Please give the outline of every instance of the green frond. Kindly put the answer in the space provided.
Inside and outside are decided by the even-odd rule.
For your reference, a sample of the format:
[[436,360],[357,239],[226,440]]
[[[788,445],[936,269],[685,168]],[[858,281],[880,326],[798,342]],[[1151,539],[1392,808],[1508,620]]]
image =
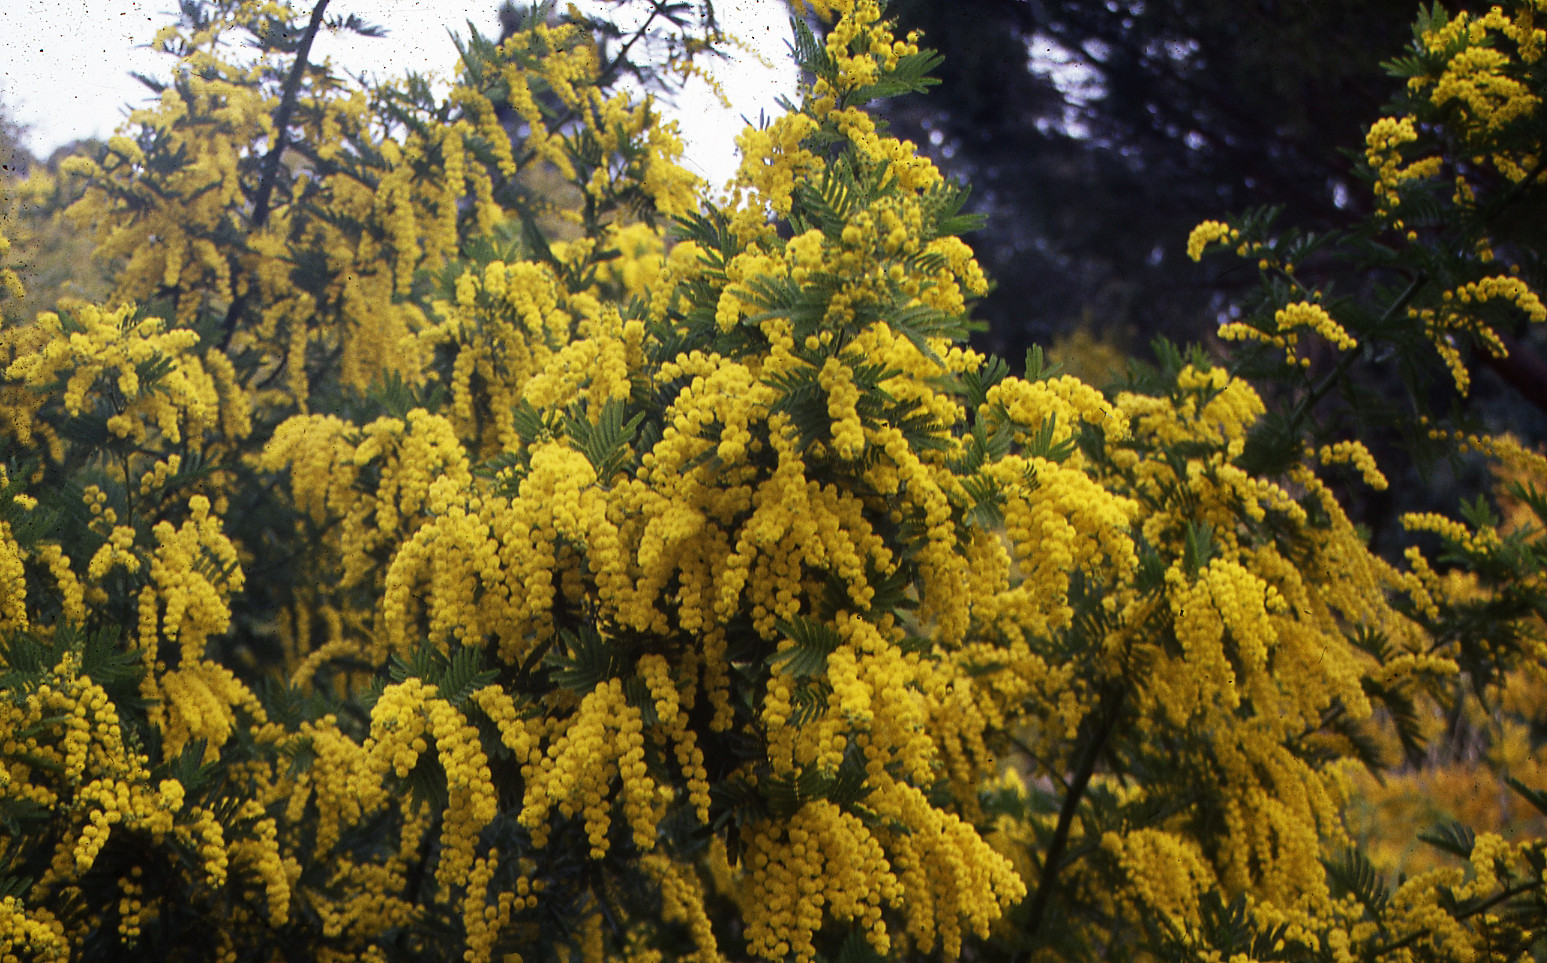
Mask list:
[[1418,839],[1434,847],[1463,859],[1469,859],[1475,844],[1475,834],[1472,829],[1454,820],[1439,823],[1424,832],[1418,834]]
[[1206,567],[1214,556],[1216,549],[1213,536],[1213,526],[1206,522],[1189,521],[1186,530],[1183,561],[1189,578],[1196,579],[1201,570]]
[[561,687],[579,692],[588,692],[619,674],[621,667],[610,645],[593,626],[584,623],[578,631],[564,629],[559,632],[559,643],[549,651],[543,660],[553,682]]
[[597,422],[593,425],[585,414],[583,405],[577,404],[564,413],[563,422],[567,433],[575,448],[587,457],[601,483],[606,484],[629,464],[633,454],[629,446],[645,416],[645,412],[637,412],[625,422],[624,414],[628,406],[624,400],[612,398],[605,403]]
[[836,69],[823,44],[815,35],[808,24],[802,18],[792,17],[790,21],[792,38],[791,51],[798,66],[803,70],[817,77],[830,80],[834,79]]
[[1363,852],[1353,848],[1345,848],[1332,857],[1323,859],[1334,898],[1352,895],[1366,910],[1367,918],[1379,919],[1386,909],[1390,896],[1389,888],[1383,876]]
[[807,678],[820,675],[826,671],[827,656],[842,644],[842,639],[836,630],[826,625],[798,616],[788,620],[781,620],[776,623],[778,630],[795,644],[791,647],[768,656],[767,663],[771,668],[796,678]]
[[1025,372],[1025,380],[1034,382],[1048,380],[1060,376],[1062,372],[1062,364],[1048,364],[1044,350],[1040,345],[1034,345],[1027,351],[1024,368]]

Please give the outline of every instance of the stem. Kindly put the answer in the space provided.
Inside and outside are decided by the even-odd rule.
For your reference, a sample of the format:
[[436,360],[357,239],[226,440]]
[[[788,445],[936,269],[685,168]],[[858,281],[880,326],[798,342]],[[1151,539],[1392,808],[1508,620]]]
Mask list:
[[[1360,356],[1360,351],[1343,352],[1333,370],[1327,373],[1296,406],[1291,418],[1291,424],[1296,425],[1340,382]],[[1393,303],[1383,313],[1379,323],[1383,326],[1395,317],[1396,313],[1405,309],[1428,281],[1427,274],[1419,274]]]
[[598,74],[597,85],[604,86],[611,82],[618,70],[626,61],[627,56],[632,46],[644,36],[655,19],[661,12],[661,7],[659,3],[654,3],[650,13],[646,20],[622,46],[609,64]]
[[1052,778],[1064,783],[1063,788],[1067,790],[1069,786],[1035,751],[1022,740],[1010,735],[1006,737],[1008,742],[1034,763],[1039,769],[1046,770]]
[[[274,118],[275,135],[273,144],[263,162],[263,171],[254,201],[252,225],[255,230],[264,227],[270,208],[271,198],[278,176],[285,147],[288,127],[297,102],[300,83],[308,65],[310,49],[322,23],[329,0],[318,0],[312,10],[309,22],[296,52],[295,59],[285,83],[280,104]],[[233,300],[224,320],[220,350],[228,347],[238,320],[245,307],[248,295],[244,294]]]
[[1091,734],[1083,755],[1069,782],[1069,788],[1062,805],[1057,826],[1043,861],[1037,888],[1029,905],[1026,931],[1028,936],[1034,936],[1039,928],[1058,873],[1061,868],[1073,820],[1095,768],[1120,714],[1125,691],[1121,688],[1108,691],[1099,710],[1101,716]]
[[264,170],[254,202],[253,225],[260,228],[264,225],[269,211],[270,199],[279,171],[290,119],[295,108],[301,79],[308,65],[309,52],[320,26],[329,0],[318,0],[313,9],[308,25],[297,50],[295,59],[283,90],[281,102],[274,120],[276,140],[264,160]]

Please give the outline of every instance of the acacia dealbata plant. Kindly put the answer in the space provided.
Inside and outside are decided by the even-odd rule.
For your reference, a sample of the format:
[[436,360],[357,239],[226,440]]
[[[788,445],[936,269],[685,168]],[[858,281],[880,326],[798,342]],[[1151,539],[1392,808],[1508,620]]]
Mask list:
[[[1452,373],[1468,370],[1458,334],[1497,348],[1468,306],[1537,311],[1532,285],[1448,238],[1433,255],[1497,266],[1405,296],[1368,331],[1349,306],[1302,287],[1261,219],[1200,226],[1192,253],[1221,242],[1261,261],[1264,304],[1224,333],[1265,347],[1264,391],[1202,351],[1170,348],[1107,395],[1029,356],[1024,377],[966,347],[970,304],[987,286],[966,242],[962,189],[871,119],[871,101],[926,86],[933,55],[890,29],[872,0],[836,0],[795,24],[795,50],[811,81],[785,115],[740,134],[741,172],[715,200],[677,162],[681,143],[649,103],[616,91],[592,31],[536,12],[503,44],[471,36],[449,95],[418,79],[362,88],[307,60],[324,9],[239,1],[189,6],[159,42],[180,58],[171,82],[103,148],[29,191],[59,190],[117,279],[105,304],[72,301],[0,329],[0,948],[6,959],[864,961],[888,959],[1511,960],[1538,949],[1542,843],[1451,827],[1432,837],[1457,859],[1405,880],[1387,879],[1346,825],[1354,774],[1416,765],[1462,678],[1485,688],[1541,657],[1541,555],[1529,523],[1505,538],[1482,522],[1414,521],[1448,540],[1447,568],[1479,570],[1463,587],[1415,551],[1399,567],[1374,553],[1340,500],[1350,485],[1385,481],[1352,427],[1319,407],[1358,366],[1314,360],[1307,346],[1380,362],[1384,332],[1416,330]],[[1538,131],[1541,33],[1526,2],[1483,22],[1426,13],[1413,77],[1471,78],[1482,101],[1516,78],[1521,100],[1487,132]],[[1448,119],[1377,123],[1370,157],[1387,197],[1449,174]],[[1547,463],[1515,444],[1433,423],[1434,440],[1511,459],[1521,473]],[[1493,169],[1530,186],[1539,136]],[[232,60],[224,37],[257,39],[257,57]],[[1463,201],[1441,217],[1472,231]],[[1438,163],[1396,156],[1429,144]]]

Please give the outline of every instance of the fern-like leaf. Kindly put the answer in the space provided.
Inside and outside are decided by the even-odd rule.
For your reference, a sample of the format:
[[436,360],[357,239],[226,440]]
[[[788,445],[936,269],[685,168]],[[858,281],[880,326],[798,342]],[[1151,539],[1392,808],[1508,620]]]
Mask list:
[[1430,845],[1464,859],[1469,859],[1475,844],[1475,834],[1470,828],[1456,821],[1446,821],[1436,825],[1429,830],[1418,835],[1420,840]]
[[564,415],[564,423],[569,436],[591,464],[599,481],[605,484],[626,467],[632,454],[628,447],[644,417],[643,411],[624,421],[626,402],[616,398],[607,400],[596,423],[592,424],[577,405]]
[[1366,910],[1370,918],[1379,919],[1389,900],[1390,893],[1384,877],[1364,853],[1356,849],[1350,848],[1343,850],[1334,857],[1323,861],[1333,888],[1333,894],[1336,898],[1346,894],[1352,894]]
[[779,630],[785,637],[793,641],[794,645],[769,657],[768,664],[796,678],[807,678],[825,673],[827,656],[842,643],[842,638],[834,628],[797,616],[788,621],[782,620],[776,623]]
[[578,633],[567,629],[560,631],[560,643],[544,657],[544,664],[549,668],[553,682],[572,691],[587,692],[618,674],[618,667],[610,646],[593,627],[586,625]]

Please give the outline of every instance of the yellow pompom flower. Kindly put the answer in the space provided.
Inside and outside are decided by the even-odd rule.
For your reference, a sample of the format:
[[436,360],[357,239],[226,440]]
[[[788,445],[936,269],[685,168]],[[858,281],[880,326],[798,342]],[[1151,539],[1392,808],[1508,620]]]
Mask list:
[[1210,220],[1202,222],[1192,229],[1187,242],[1186,249],[1189,258],[1195,261],[1200,261],[1205,251],[1211,244],[1219,243],[1232,244],[1239,238],[1239,232],[1223,222]]

